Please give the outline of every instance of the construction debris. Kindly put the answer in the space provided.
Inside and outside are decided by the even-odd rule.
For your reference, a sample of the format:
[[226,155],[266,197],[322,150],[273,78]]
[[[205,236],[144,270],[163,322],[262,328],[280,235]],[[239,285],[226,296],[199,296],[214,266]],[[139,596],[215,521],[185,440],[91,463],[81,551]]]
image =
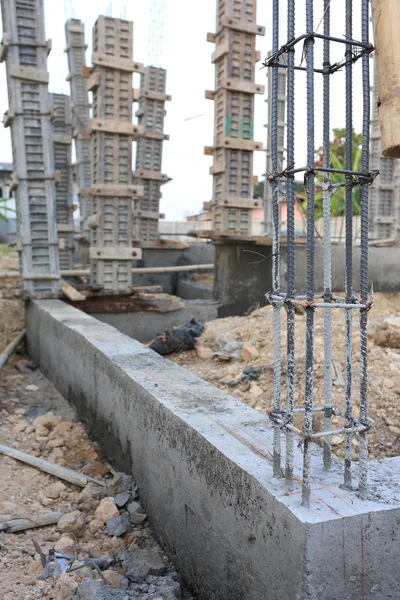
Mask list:
[[196,346],[197,343],[195,338],[200,336],[204,329],[204,324],[193,317],[188,324],[183,327],[175,328],[167,330],[164,335],[159,336],[148,346],[160,355],[167,355],[175,352],[182,352],[186,350],[193,350]]

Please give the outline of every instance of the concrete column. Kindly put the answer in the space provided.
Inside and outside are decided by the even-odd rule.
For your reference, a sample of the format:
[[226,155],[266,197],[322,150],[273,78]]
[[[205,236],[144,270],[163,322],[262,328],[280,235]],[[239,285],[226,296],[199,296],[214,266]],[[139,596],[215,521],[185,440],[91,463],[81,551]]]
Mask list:
[[17,245],[20,255],[22,283],[24,290],[32,294],[58,292],[60,281],[56,217],[53,150],[48,85],[47,58],[51,45],[45,38],[43,0],[1,0],[3,27],[3,36],[0,52],[0,61],[6,61],[9,109],[4,118],[4,125],[11,128],[13,159],[12,189],[16,190],[18,236]]
[[211,203],[213,231],[251,236],[252,230],[252,210],[259,205],[253,199],[253,150],[263,150],[263,143],[254,141],[254,94],[264,94],[264,87],[254,83],[255,71],[255,64],[260,58],[255,46],[256,35],[264,35],[265,28],[256,24],[256,0],[217,0],[217,13],[216,34],[208,34],[207,40],[217,45],[211,61],[215,64],[215,91],[206,91],[206,97],[215,101],[214,147],[205,147],[205,153],[214,156],[214,163],[209,172],[213,175],[213,197]]
[[144,133],[137,143],[135,182],[144,187],[144,195],[135,200],[134,215],[134,239],[148,242],[157,241],[159,237],[158,223],[160,218],[159,207],[161,195],[161,185],[170,180],[167,175],[162,173],[162,160],[163,140],[170,138],[164,132],[165,102],[172,97],[166,94],[166,70],[148,65],[141,76],[140,90],[134,90],[134,100],[139,101],[139,109],[136,113],[140,124],[144,128]]
[[91,283],[102,285],[105,290],[127,290],[131,285],[133,261],[141,258],[141,249],[132,247],[133,235],[132,200],[136,197],[143,195],[143,187],[132,184],[132,140],[144,132],[142,126],[132,124],[132,72],[143,72],[143,65],[132,61],[133,45],[133,22],[100,15],[93,29],[93,52],[92,59],[93,67],[88,86],[93,94],[93,118],[91,122],[91,130],[93,150],[93,215],[91,219],[91,245],[89,252],[91,271]]

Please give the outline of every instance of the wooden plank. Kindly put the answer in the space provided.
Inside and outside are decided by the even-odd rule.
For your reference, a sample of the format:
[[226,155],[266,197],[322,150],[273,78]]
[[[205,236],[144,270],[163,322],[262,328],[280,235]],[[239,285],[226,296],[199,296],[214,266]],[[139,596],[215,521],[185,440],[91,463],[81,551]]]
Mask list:
[[20,519],[18,518],[10,519],[0,524],[0,531],[7,533],[14,533],[22,531],[29,529],[37,528],[50,525],[55,525],[60,520],[64,513],[60,512],[52,512],[44,514],[38,515],[32,518]]
[[71,135],[54,132],[53,133],[53,137],[52,135],[53,143],[70,145],[72,142],[72,137]]
[[157,211],[150,211],[146,210],[138,209],[135,208],[134,214],[136,219],[137,218],[159,220],[161,214]]
[[109,133],[113,133],[121,135],[127,135],[135,137],[139,137],[144,135],[143,127],[128,122],[122,121],[117,121],[98,119],[91,119],[91,127],[92,131],[100,131]]
[[225,137],[218,140],[218,146],[227,148],[231,149],[252,151],[257,150],[263,150],[263,144],[260,142],[238,138]]
[[138,260],[142,258],[142,250],[139,248],[108,247],[107,247],[89,247],[89,259],[108,260]]
[[62,224],[58,223],[57,226],[57,231],[60,232],[69,233],[73,233],[75,232],[75,228],[73,224]]
[[205,93],[205,98],[209,100],[214,100],[216,92],[210,90],[206,90]]
[[223,78],[221,81],[220,87],[225,89],[229,89],[233,91],[252,94],[258,94],[263,95],[265,92],[265,86],[251,82],[241,80],[233,79],[229,79]]
[[211,62],[214,63],[224,56],[229,53],[230,46],[229,41],[230,40],[224,40],[221,44],[217,44],[216,48],[211,57]]
[[204,155],[209,156],[213,156],[214,154],[214,150],[212,146],[205,146],[204,149]]
[[225,16],[220,19],[221,26],[241,32],[251,34],[265,36],[265,27],[247,21],[235,19],[229,16]]
[[144,89],[146,90],[138,90],[139,94],[137,99],[144,98],[149,98],[147,99],[157,100],[162,102],[171,101],[172,97],[172,96],[167,94],[163,92],[157,92],[159,91]]
[[117,56],[111,56],[103,54],[96,52],[92,54],[92,64],[114,69],[131,72],[144,73],[144,65],[129,59]]
[[139,136],[148,139],[158,140],[160,141],[169,140],[169,135],[161,133],[152,132],[148,131],[145,131]]
[[97,88],[100,84],[100,74],[97,72],[93,72],[88,79],[87,87],[88,91],[92,91]]
[[216,34],[208,32],[206,36],[206,41],[212,43],[216,43]]
[[47,71],[34,67],[29,67],[18,65],[14,65],[8,68],[8,72],[9,76],[15,78],[22,79],[45,84],[48,84],[49,80],[49,75]]
[[242,208],[252,209],[261,207],[263,204],[262,200],[256,200],[249,198],[243,198],[237,197],[230,196],[224,197],[221,201],[217,201],[211,200],[211,207],[214,206]]
[[115,196],[120,197],[143,196],[144,190],[143,185],[129,185],[107,184],[108,185],[101,184],[103,185],[96,185],[91,188],[90,193],[93,196],[102,196],[111,197]]
[[65,281],[61,280],[61,291],[69,300],[74,301],[81,301],[85,300],[85,296],[83,295],[78,291],[71,285]]
[[141,169],[134,172],[133,175],[136,178],[146,179],[164,182],[168,181],[168,175],[155,171],[150,171]]

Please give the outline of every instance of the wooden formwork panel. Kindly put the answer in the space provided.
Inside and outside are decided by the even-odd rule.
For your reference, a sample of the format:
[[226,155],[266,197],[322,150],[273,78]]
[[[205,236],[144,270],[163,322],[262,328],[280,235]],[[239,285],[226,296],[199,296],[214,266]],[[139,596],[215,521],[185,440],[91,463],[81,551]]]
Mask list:
[[216,205],[212,207],[212,227],[213,231],[235,234],[240,234],[248,236],[251,236],[252,232],[252,214],[251,210],[232,207],[228,207]]
[[11,128],[14,173],[13,178],[16,191],[18,234],[18,245],[21,255],[21,269],[24,289],[33,294],[40,293],[51,293],[59,291],[59,261],[57,243],[56,212],[52,137],[48,88],[47,61],[48,44],[45,39],[43,0],[2,0],[1,4],[3,23],[3,60],[6,59],[9,106],[7,123]]
[[[153,178],[138,177],[134,180],[143,185],[144,189],[143,196],[134,203],[134,237],[146,241],[154,241],[158,239],[158,224],[159,206],[161,195],[162,141],[143,137],[138,140],[136,156],[136,173],[143,171]],[[136,114],[139,118],[139,125],[143,126],[145,133],[163,135],[164,129],[166,90],[166,70],[150,66],[145,68],[141,78],[139,97],[139,109]],[[157,181],[157,174],[161,175]]]
[[128,288],[131,284],[132,268],[135,251],[132,247],[133,235],[132,193],[128,189],[132,182],[132,143],[133,139],[132,110],[132,71],[129,66],[132,62],[133,24],[128,21],[100,16],[93,29],[93,73],[95,84],[92,88],[93,97],[92,142],[93,168],[93,213],[96,217],[96,226],[91,229],[91,246],[90,255],[92,283],[104,285],[105,289],[119,290]]
[[215,63],[216,67],[215,78],[215,87],[216,91],[225,81],[230,79],[239,80],[245,82],[254,82],[255,73],[256,51],[256,37],[253,35],[224,28],[217,37],[217,46],[222,45],[228,49]]
[[[71,136],[72,132],[71,111],[71,105],[70,98],[63,94],[50,94],[50,102],[52,109],[52,118],[54,169],[57,175],[56,180],[56,215],[58,234],[58,240],[60,267],[63,270],[73,269],[74,238],[73,235],[73,204],[71,158]],[[59,225],[70,225],[71,231],[60,231]]]
[[229,18],[250,23],[256,23],[256,0],[217,0],[217,32],[224,22],[224,19]]
[[239,92],[231,92],[223,89],[219,89],[214,96],[215,107],[214,136],[214,146],[219,146],[224,137],[232,137],[252,140],[254,135],[254,124],[253,120],[254,108],[254,96],[251,94],[243,94]]
[[253,153],[239,150],[226,150],[222,148],[217,148],[214,152],[213,179],[213,199],[218,202],[227,197],[247,198],[251,200],[253,193]]

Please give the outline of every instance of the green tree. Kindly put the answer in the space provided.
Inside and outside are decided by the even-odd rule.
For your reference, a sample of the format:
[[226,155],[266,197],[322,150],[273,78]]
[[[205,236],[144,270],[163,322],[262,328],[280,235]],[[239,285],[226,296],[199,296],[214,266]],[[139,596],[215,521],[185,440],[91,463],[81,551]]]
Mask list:
[[8,221],[7,214],[5,213],[9,212],[13,213],[17,212],[15,210],[8,207],[7,206],[7,202],[11,199],[7,198],[0,198],[0,220],[7,221]]
[[[334,137],[330,144],[330,166],[335,169],[342,170],[346,170],[346,154],[345,150],[346,142],[346,129],[342,128],[335,128],[333,132]],[[336,217],[344,215],[345,209],[346,192],[345,187],[339,187],[334,189],[331,195],[331,216]],[[359,171],[361,163],[362,143],[362,134],[356,134],[353,129],[352,144],[352,152],[353,158],[352,171]],[[352,190],[353,202],[353,215],[357,216],[361,214],[361,191],[359,185]],[[315,220],[319,219],[323,217],[323,206],[322,191],[318,191],[315,196]],[[345,176],[341,174],[331,173],[330,180],[332,185],[344,184],[345,180]],[[316,166],[322,166],[324,160],[323,149],[319,148],[316,152]],[[316,179],[316,183],[323,184],[323,173],[317,172]]]

